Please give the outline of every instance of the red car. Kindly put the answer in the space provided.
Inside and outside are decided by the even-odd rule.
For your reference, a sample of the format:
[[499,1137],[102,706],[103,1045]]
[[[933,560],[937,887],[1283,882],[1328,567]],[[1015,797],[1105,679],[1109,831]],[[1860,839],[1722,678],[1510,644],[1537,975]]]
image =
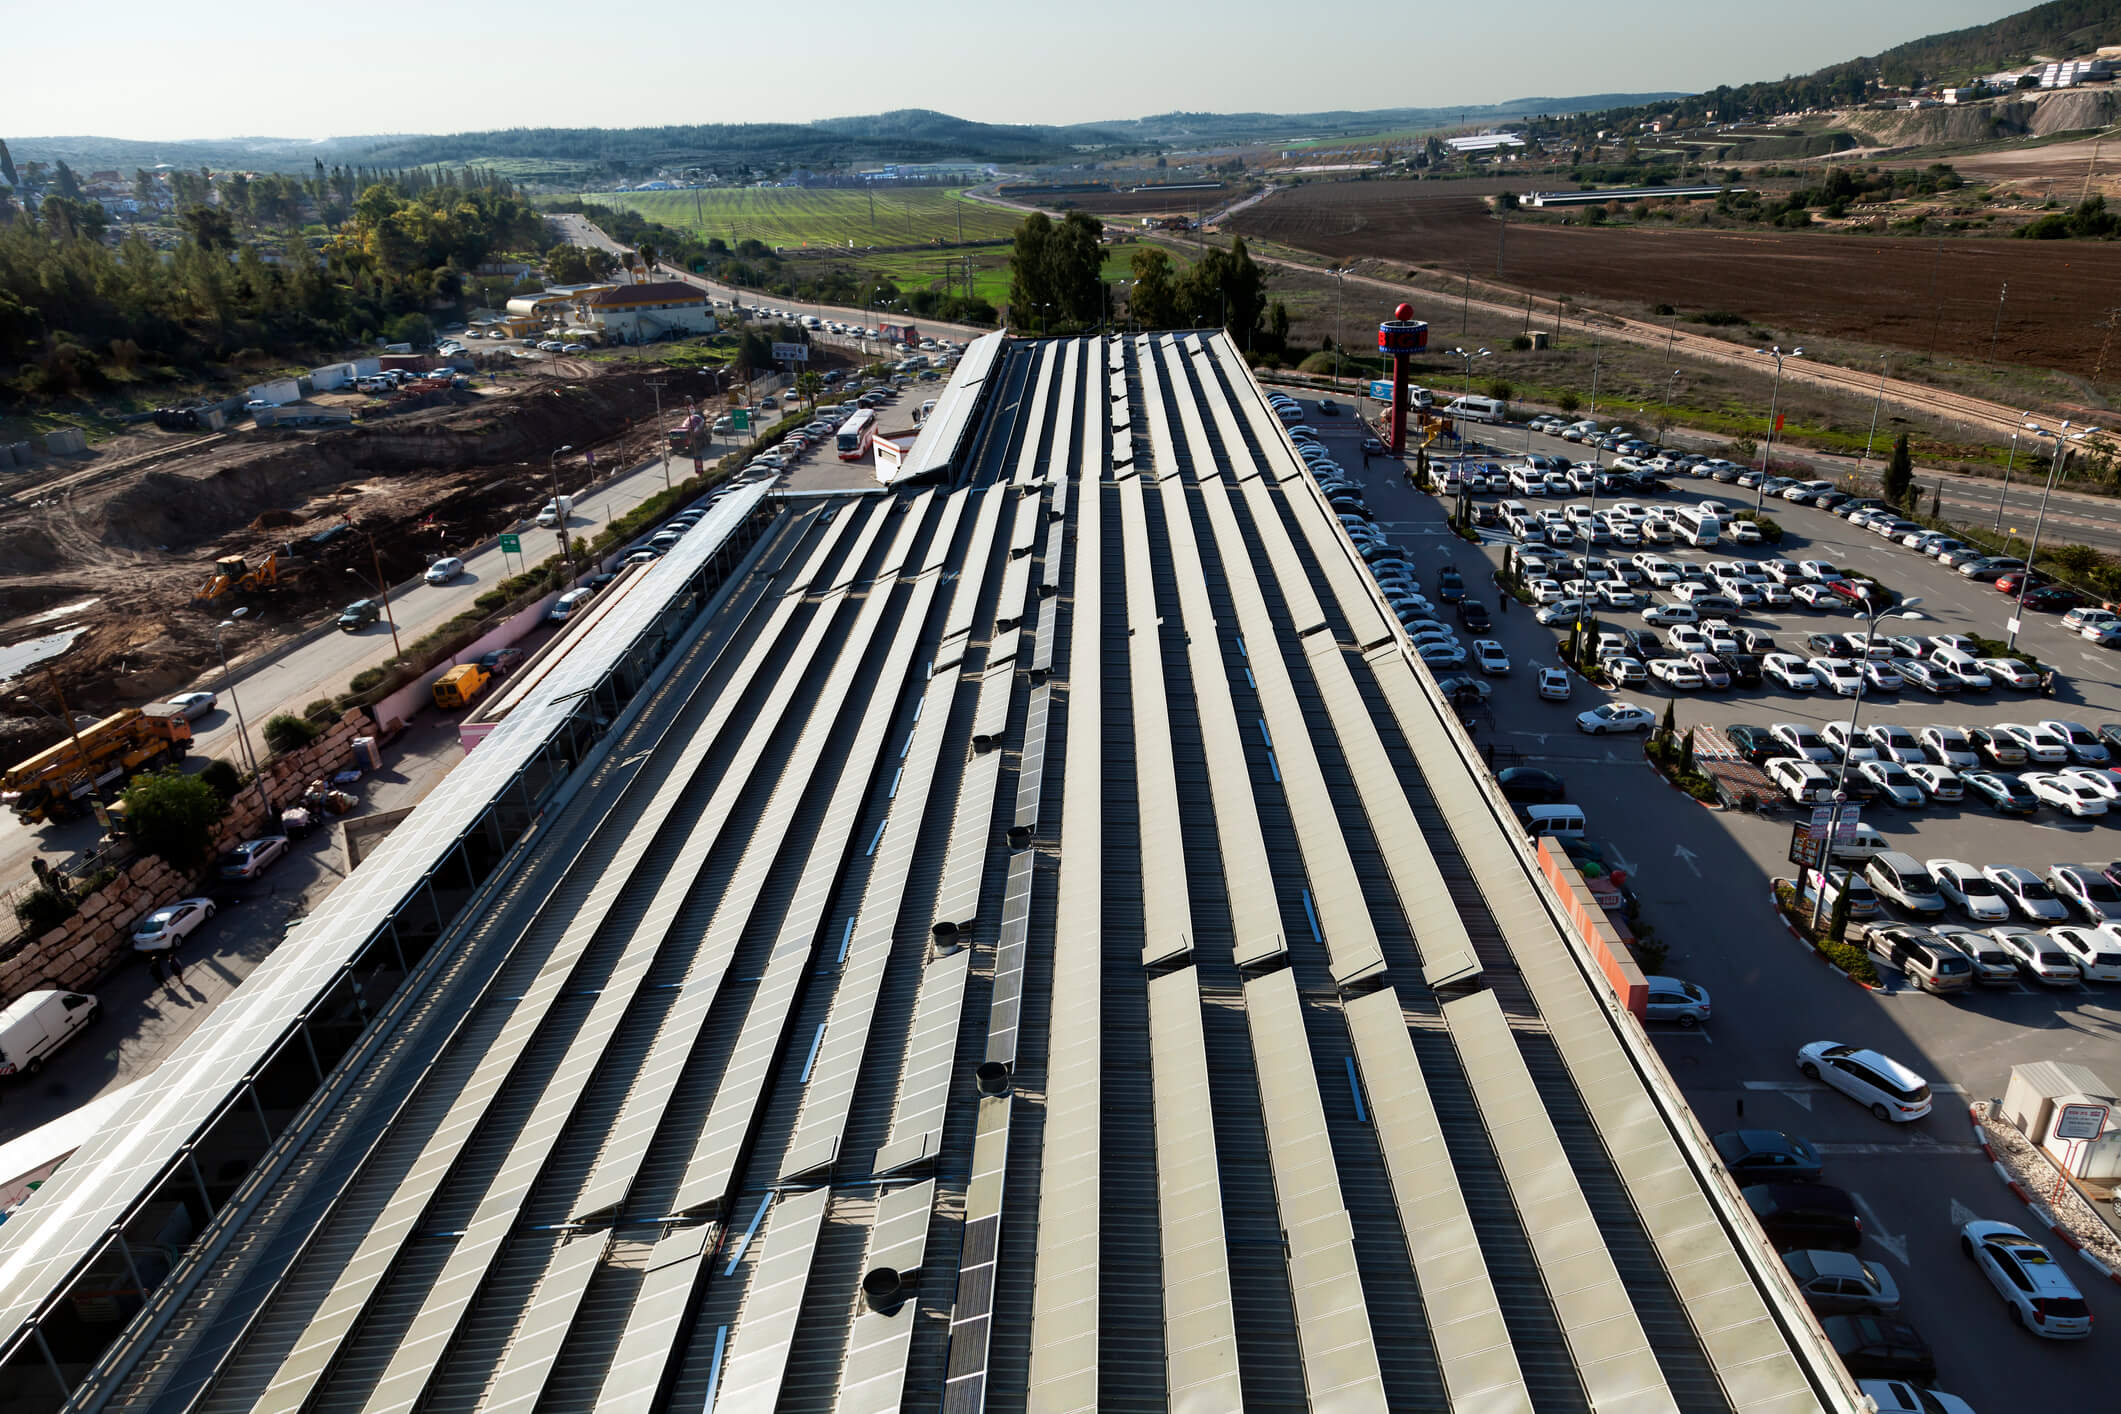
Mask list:
[[2017,594],[2031,572],[2031,583],[2036,586],[2046,584],[2046,576],[2037,573],[2020,570],[2006,573],[1998,577],[1994,582],[1994,586],[1999,592],[2013,595]]
[[1868,582],[1844,578],[1831,581],[1828,586],[1833,593],[1857,605],[1867,607],[1870,603],[1870,586]]

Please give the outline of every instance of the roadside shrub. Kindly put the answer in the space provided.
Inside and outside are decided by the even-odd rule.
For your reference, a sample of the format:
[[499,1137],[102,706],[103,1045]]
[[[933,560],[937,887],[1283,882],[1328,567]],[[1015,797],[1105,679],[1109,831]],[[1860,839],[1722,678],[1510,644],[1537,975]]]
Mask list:
[[1582,401],[1579,395],[1572,390],[1565,390],[1556,398],[1556,405],[1562,413],[1572,415],[1578,411],[1582,405]]
[[475,607],[487,613],[498,609],[509,600],[509,595],[502,589],[496,588],[482,592],[473,601]]
[[350,683],[351,691],[356,694],[365,692],[382,681],[386,675],[385,670],[373,667],[357,673]]
[[1520,334],[1511,338],[1510,343],[1511,350],[1521,352],[1531,350],[1533,341],[1528,336]]
[[1771,518],[1746,510],[1742,510],[1735,513],[1733,517],[1735,521],[1751,522],[1759,527],[1764,543],[1779,544],[1783,539],[1784,531],[1780,524]]
[[41,883],[14,902],[14,913],[23,934],[30,937],[39,936],[58,927],[75,914],[78,906],[73,898],[48,883]]
[[302,716],[308,721],[328,724],[336,719],[337,713],[331,698],[320,698],[312,701],[303,708]]
[[1502,401],[1507,401],[1515,391],[1513,385],[1507,380],[1498,378],[1490,381],[1486,386],[1487,396]]
[[242,787],[242,777],[237,768],[230,762],[224,759],[217,758],[210,761],[198,774],[200,779],[213,787],[223,800],[232,800]]
[[1791,880],[1777,878],[1773,883],[1773,894],[1778,911],[1822,957],[1857,981],[1874,986],[1880,981],[1872,958],[1861,947],[1834,939],[1812,929],[1810,909],[1802,905],[1795,885]]
[[279,713],[268,719],[263,728],[263,734],[269,749],[276,753],[290,752],[310,744],[320,733],[313,724],[301,717],[286,713]]

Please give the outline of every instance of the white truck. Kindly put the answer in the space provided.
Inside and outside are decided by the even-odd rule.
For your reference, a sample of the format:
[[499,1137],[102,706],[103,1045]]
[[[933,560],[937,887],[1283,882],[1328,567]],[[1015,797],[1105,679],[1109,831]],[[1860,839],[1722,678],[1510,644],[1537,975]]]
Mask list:
[[549,500],[537,514],[536,524],[543,528],[557,528],[570,516],[573,506],[571,497],[562,495]]

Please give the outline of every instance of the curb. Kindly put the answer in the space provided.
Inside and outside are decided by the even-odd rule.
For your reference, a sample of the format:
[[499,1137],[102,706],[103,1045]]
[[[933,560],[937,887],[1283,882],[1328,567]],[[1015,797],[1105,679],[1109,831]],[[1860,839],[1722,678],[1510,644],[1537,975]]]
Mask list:
[[2117,1285],[2121,1285],[2121,1274],[2093,1255],[2076,1236],[2055,1222],[2052,1214],[2035,1199],[1996,1156],[1978,1115],[1971,1104],[1968,1109],[1970,1124],[1976,1141],[1988,1157],[1998,1177],[2015,1197],[2022,1203],[2039,1223],[2047,1228],[2059,1242],[2074,1252],[2095,1271]]
[[1865,983],[1837,966],[1829,959],[1800,932],[1775,898],[1771,880],[1770,895],[1771,906],[1786,930],[1805,950],[1846,980],[1867,991],[1874,992],[1887,990],[1882,984]]

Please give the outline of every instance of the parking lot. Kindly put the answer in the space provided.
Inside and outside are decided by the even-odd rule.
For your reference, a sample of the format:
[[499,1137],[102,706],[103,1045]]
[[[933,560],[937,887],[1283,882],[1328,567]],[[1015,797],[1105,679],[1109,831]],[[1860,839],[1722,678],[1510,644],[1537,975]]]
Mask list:
[[[2013,1327],[1995,1291],[1958,1250],[1958,1227],[1976,1217],[2015,1222],[2056,1251],[2099,1319],[2121,1323],[2121,1289],[2066,1252],[2006,1189],[1976,1142],[1964,1107],[1974,1099],[2001,1096],[2013,1063],[2070,1060],[2121,1082],[2121,983],[2014,983],[1941,998],[1917,990],[1892,973],[1878,992],[1856,986],[1793,938],[1770,905],[1770,878],[1795,872],[1787,857],[1795,809],[1760,816],[1708,809],[1666,784],[1643,760],[1641,736],[1589,736],[1576,729],[1576,714],[1613,699],[1634,702],[1659,715],[1674,701],[1679,726],[1799,723],[1816,730],[1848,717],[1851,698],[1764,686],[1709,692],[1646,687],[1609,692],[1576,677],[1567,701],[1543,700],[1534,689],[1535,668],[1556,666],[1561,628],[1541,626],[1523,605],[1500,608],[1493,579],[1510,538],[1491,529],[1477,547],[1450,533],[1446,503],[1414,490],[1398,462],[1361,456],[1362,424],[1348,414],[1305,417],[1363,493],[1369,514],[1420,571],[1425,589],[1447,564],[1497,613],[1490,631],[1459,636],[1499,640],[1513,668],[1497,678],[1477,736],[1563,777],[1591,835],[1630,876],[1645,921],[1671,949],[1663,971],[1698,983],[1714,997],[1713,1019],[1694,1030],[1654,1027],[1658,1046],[1709,1133],[1742,1126],[1785,1130],[1811,1139],[1825,1159],[1825,1180],[1854,1194],[1867,1231],[1863,1256],[1887,1263],[1905,1296],[1901,1314],[1925,1334],[1941,1366],[1936,1385],[1989,1412],[2014,1409],[2035,1386],[2042,1402],[2106,1398],[2114,1363],[2102,1331],[2083,1343],[2046,1342]],[[1881,633],[2004,635],[2010,597],[1812,508],[1770,503],[1787,536],[1780,546],[1654,547],[1669,559],[1823,559],[1921,599],[1922,621],[1881,624]],[[2062,632],[2054,614],[2028,614],[2019,645],[2059,671],[2053,700],[1999,685],[1985,694],[1865,694],[1861,722],[1967,726],[2061,718],[2097,726],[2121,718],[2121,657]],[[1868,801],[1862,818],[1912,856],[2047,869],[2121,857],[2121,812],[2083,821],[2049,810],[2009,819],[1973,799],[1906,810]],[[1894,1126],[1797,1072],[1796,1049],[1823,1038],[1879,1049],[1929,1079],[1936,1103],[1928,1118]],[[1791,606],[1730,614],[1733,625],[1765,632],[1796,653],[1808,633],[1860,629],[1848,610]],[[1751,491],[1681,479],[1659,497],[1630,492],[1619,498],[1687,506],[1707,497],[1751,508]],[[1518,429],[1490,437],[1509,448],[1584,457],[1585,449]],[[1601,627],[1646,628],[1640,612],[1604,612]]]

